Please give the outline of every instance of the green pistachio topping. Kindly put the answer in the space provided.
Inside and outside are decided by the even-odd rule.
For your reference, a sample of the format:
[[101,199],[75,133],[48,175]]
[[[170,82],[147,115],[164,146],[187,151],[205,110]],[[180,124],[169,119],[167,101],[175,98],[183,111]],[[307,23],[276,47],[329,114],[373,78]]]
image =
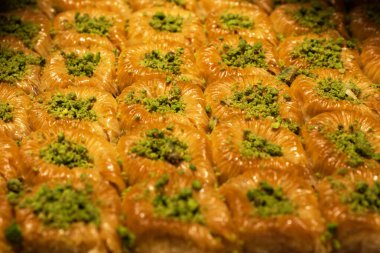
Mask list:
[[379,16],[380,10],[380,5],[378,4],[374,4],[376,5],[368,5],[367,10],[367,14],[369,19],[378,24],[380,24],[380,14]]
[[223,28],[226,29],[231,30],[246,29],[250,29],[252,28],[254,24],[252,20],[251,20],[249,16],[239,15],[241,14],[229,13],[224,13],[219,17],[219,21],[223,24]]
[[279,187],[275,188],[265,181],[259,183],[258,188],[249,190],[247,193],[247,197],[253,205],[255,210],[254,214],[262,217],[266,217],[282,215],[290,214],[294,213],[295,209],[292,203],[284,194],[282,188]]
[[239,45],[236,47],[232,47],[228,45],[224,44],[224,51],[221,56],[223,62],[228,66],[233,67],[237,67],[241,68],[250,67],[267,68],[267,64],[265,60],[265,56],[264,51],[260,42],[252,44],[248,44],[246,40],[240,39]]
[[169,90],[168,94],[166,95],[159,96],[155,98],[148,98],[146,90],[141,90],[139,95],[136,95],[134,91],[129,92],[126,97],[125,102],[127,105],[139,104],[143,105],[148,112],[169,113],[179,113],[184,111],[185,105],[181,98],[181,89],[175,85],[173,88]]
[[90,97],[86,99],[79,99],[75,93],[69,93],[65,95],[60,93],[58,93],[53,95],[47,103],[47,111],[56,118],[59,119],[66,118],[74,120],[81,120],[96,121],[97,117],[96,112],[92,109],[96,101],[96,97]]
[[9,179],[7,182],[7,192],[8,190],[7,197],[8,201],[13,205],[19,204],[18,203],[19,199],[22,194],[23,194],[24,188],[24,187],[22,183],[19,179],[13,178],[14,179]]
[[44,159],[46,162],[71,168],[79,167],[82,168],[87,168],[92,167],[92,160],[89,155],[89,153],[86,147],[82,145],[72,142],[66,139],[63,133],[59,133],[57,138],[57,142],[50,143],[50,144],[40,150],[40,157]]
[[26,198],[20,205],[20,208],[30,208],[34,213],[45,225],[59,229],[67,229],[71,224],[79,222],[87,223],[93,223],[98,226],[100,223],[100,212],[98,208],[92,200],[93,189],[90,185],[86,185],[86,187],[82,189],[76,189],[70,184],[64,184],[53,187],[49,187],[44,185],[31,197]]
[[336,148],[347,155],[347,159],[346,164],[352,167],[357,167],[365,163],[365,159],[373,159],[378,162],[380,162],[380,153],[376,153],[373,147],[367,138],[367,134],[359,129],[356,125],[350,125],[346,131],[343,126],[339,125],[337,130],[333,132],[326,135],[327,138],[334,143]]
[[321,79],[317,80],[317,85],[316,89],[318,94],[323,97],[335,100],[346,100],[352,102],[358,102],[358,98],[361,94],[361,90],[355,83],[351,81],[349,82],[345,82],[341,79],[336,79],[329,77],[330,78]]
[[143,139],[133,144],[131,148],[131,152],[143,157],[153,160],[159,160],[168,162],[173,165],[177,166],[184,161],[188,162],[191,160],[191,156],[188,153],[188,145],[172,135],[172,130],[166,129],[161,130],[157,129],[151,129],[146,132]]
[[133,248],[134,244],[135,246],[136,237],[127,227],[123,226],[119,226],[117,229],[117,232],[121,239],[123,247],[127,248],[128,249]]
[[355,190],[346,195],[342,197],[343,202],[348,205],[353,212],[360,213],[373,212],[380,213],[380,181],[375,181],[371,187],[367,182],[360,181],[355,184]]
[[243,157],[254,158],[265,158],[277,156],[281,156],[283,155],[281,146],[276,145],[271,143],[265,139],[261,137],[256,135],[249,130],[245,130],[243,136],[243,140],[240,147],[240,152]]
[[93,53],[88,53],[84,54],[81,58],[78,54],[74,53],[71,53],[67,54],[63,52],[62,51],[62,55],[65,59],[65,64],[69,74],[72,75],[77,76],[81,76],[92,77],[101,59],[100,53],[99,52],[95,54]]
[[2,6],[0,7],[0,11],[8,11],[18,9],[23,9],[29,7],[36,7],[37,3],[36,0],[16,0],[18,1],[12,0],[3,0],[2,2]]
[[165,0],[168,2],[173,3],[179,6],[184,7],[185,5],[185,0]]
[[8,123],[12,121],[13,120],[13,116],[12,111],[13,113],[13,108],[9,103],[5,103],[1,101],[0,102],[0,120],[5,121],[3,122]]
[[149,68],[154,69],[155,69],[166,72],[176,75],[180,74],[180,68],[182,63],[181,57],[184,52],[184,48],[180,48],[174,52],[171,51],[165,54],[157,50],[154,50],[150,52],[145,54],[143,59],[141,62],[142,65]]
[[162,12],[158,12],[153,15],[153,16],[149,23],[150,26],[154,29],[161,32],[163,31],[173,33],[177,33],[182,31],[182,29],[184,18],[178,15],[178,16],[167,15]]
[[8,35],[12,35],[16,37],[22,41],[27,47],[31,48],[35,45],[35,40],[40,30],[40,26],[34,23],[26,21],[22,21],[20,17],[16,16],[12,16],[8,17],[4,16],[0,16],[0,36]]
[[34,57],[30,55],[26,55],[25,52],[12,50],[13,49],[2,47],[4,48],[0,48],[0,81],[2,82],[13,83],[19,81],[23,79],[28,69],[28,65],[44,65],[44,60],[38,57]]
[[344,40],[342,39],[305,39],[301,44],[295,47],[291,54],[292,58],[295,59],[300,58],[306,61],[310,66],[310,68],[328,68],[337,69],[343,72],[345,71],[343,61],[342,63],[341,56],[342,48]]
[[334,13],[334,8],[330,7],[325,9],[320,3],[312,3],[310,7],[302,7],[295,11],[291,13],[295,20],[301,25],[312,29],[313,32],[318,33],[325,31],[329,29],[334,29],[336,25],[335,24],[332,17]]
[[14,222],[5,229],[4,234],[7,241],[12,245],[18,246],[22,244],[23,239],[22,232],[18,224]]
[[75,16],[75,27],[77,31],[77,32],[82,33],[92,34],[104,36],[108,36],[110,28],[112,27],[113,23],[113,21],[104,16],[96,17],[90,17],[90,15],[89,14],[85,14],[81,15],[80,13],[76,13]]

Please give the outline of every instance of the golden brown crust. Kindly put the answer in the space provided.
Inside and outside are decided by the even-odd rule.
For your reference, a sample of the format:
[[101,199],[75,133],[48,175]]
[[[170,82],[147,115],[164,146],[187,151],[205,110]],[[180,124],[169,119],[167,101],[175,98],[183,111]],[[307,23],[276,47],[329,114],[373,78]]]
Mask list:
[[92,48],[102,48],[106,50],[114,52],[116,48],[111,42],[110,40],[104,37],[99,37],[98,35],[90,34],[82,34],[71,31],[64,31],[66,32],[61,32],[57,34],[54,38],[53,44],[59,48],[68,48],[75,47],[91,49]]
[[0,179],[0,232],[1,230],[0,237],[0,252],[5,253],[10,253],[14,252],[14,251],[9,244],[5,237],[5,230],[11,225],[13,218],[12,208],[8,201],[6,186],[6,182],[1,176]]
[[16,178],[20,177],[23,171],[25,171],[25,166],[24,162],[21,158],[19,148],[14,140],[13,140],[7,136],[0,134],[0,154],[1,152],[0,160],[0,173],[1,179],[10,180],[8,179]]
[[143,9],[154,7],[176,8],[181,8],[190,11],[195,12],[197,8],[197,1],[195,0],[184,0],[184,5],[174,3],[176,2],[174,1],[160,0],[129,0],[129,3],[132,9],[136,11]]
[[209,12],[230,7],[247,7],[258,6],[267,13],[270,13],[273,9],[274,5],[272,0],[200,0],[200,3],[202,7],[207,11],[205,12]]
[[97,9],[115,13],[125,16],[126,16],[130,15],[131,11],[131,10],[126,1],[120,0],[53,0],[53,7],[59,11],[59,12],[71,10],[75,10],[87,8],[97,8]]
[[380,67],[380,35],[376,36],[374,36],[369,38],[364,41],[361,47],[362,49],[360,57],[363,68],[364,73],[374,82],[376,83],[380,83],[380,72],[378,71]]
[[380,25],[373,21],[368,17],[367,11],[376,8],[376,4],[371,5],[372,1],[370,3],[359,5],[351,10],[350,15],[350,29],[353,36],[354,37],[360,40],[364,40],[369,37],[373,36],[377,36],[380,35]]

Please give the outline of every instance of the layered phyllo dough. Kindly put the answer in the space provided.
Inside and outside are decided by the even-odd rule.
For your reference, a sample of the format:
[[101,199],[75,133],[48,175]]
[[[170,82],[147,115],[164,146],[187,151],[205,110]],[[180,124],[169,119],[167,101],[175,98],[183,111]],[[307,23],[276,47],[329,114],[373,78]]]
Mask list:
[[179,124],[153,122],[145,124],[139,128],[130,131],[121,138],[118,143],[118,152],[123,165],[123,169],[130,184],[134,184],[161,174],[172,172],[185,177],[196,179],[208,185],[214,185],[216,182],[216,178],[211,166],[210,158],[210,154],[207,137],[202,131],[197,130],[190,126]]
[[306,119],[308,119],[321,113],[330,111],[353,110],[360,112],[364,115],[376,115],[372,111],[370,107],[375,107],[374,110],[377,111],[380,109],[380,105],[376,105],[372,102],[379,94],[368,79],[363,75],[343,75],[331,70],[320,70],[318,71],[314,71],[312,75],[309,76],[303,75],[298,76],[292,84],[291,88],[291,92],[294,96],[300,105]]
[[290,173],[284,172],[279,175],[278,171],[269,169],[255,172],[251,171],[230,180],[220,187],[220,191],[226,200],[227,205],[231,213],[232,221],[237,234],[241,240],[241,252],[250,252],[254,253],[263,252],[279,252],[306,253],[323,252],[323,250],[320,239],[324,231],[324,226],[323,219],[319,210],[319,204],[316,196],[308,181],[294,176]]
[[[0,154],[1,152],[0,161],[0,178],[7,180],[20,177],[23,171],[25,171],[25,163],[21,158],[19,148],[16,141],[7,136],[3,134],[0,134]],[[1,217],[0,220],[1,223]]]
[[30,98],[26,94],[25,92],[18,88],[2,84],[0,87],[0,132],[11,137],[16,140],[20,140],[25,137],[30,133],[30,127],[28,119],[28,115],[31,104]]
[[63,33],[59,33],[55,35],[53,42],[54,47],[58,50],[58,49],[75,47],[91,49],[92,48],[102,48],[109,51],[114,52],[118,52],[116,48],[108,38],[104,37],[100,37],[94,34],[88,34],[72,32],[65,32]]
[[200,49],[197,54],[197,64],[204,78],[210,83],[227,77],[240,76],[245,76],[254,75],[267,72],[273,74],[278,74],[280,70],[277,63],[276,56],[276,51],[273,45],[268,42],[251,38],[244,39],[232,35],[228,36],[224,36],[220,41],[215,41]]
[[67,180],[79,178],[84,174],[97,181],[107,181],[113,184],[121,191],[124,187],[124,183],[121,177],[121,173],[117,158],[117,155],[114,146],[101,137],[90,133],[88,131],[66,127],[52,126],[48,128],[38,130],[22,140],[20,147],[22,158],[27,165],[27,171],[24,173],[28,175],[26,181],[33,183],[46,182],[54,179],[61,180]]
[[20,238],[16,232],[15,234],[15,226],[12,222],[13,218],[12,208],[8,200],[9,198],[7,191],[7,187],[12,185],[12,181],[7,181],[0,176],[0,252],[5,253],[14,253],[13,245],[16,249]]
[[128,36],[130,44],[152,43],[153,42],[159,44],[166,40],[175,42],[179,42],[189,47],[198,48],[204,44],[205,44],[206,39],[200,19],[193,12],[174,7],[170,8],[156,7],[154,8],[149,8],[140,10],[133,13],[129,19],[128,28]]
[[257,5],[259,7],[264,11],[269,14],[273,9],[274,5],[273,0],[200,0],[200,4],[207,14],[208,13],[217,10],[223,9],[231,7],[252,7]]
[[323,175],[330,175],[343,168],[355,169],[356,170],[367,168],[376,171],[380,171],[380,125],[378,119],[363,115],[361,112],[353,111],[335,111],[333,112],[323,113],[313,118],[305,124],[302,130],[302,134],[307,154],[313,165],[314,172]]
[[40,87],[40,78],[41,66],[43,66],[45,62],[40,56],[24,46],[20,40],[11,36],[4,36],[0,38],[0,81],[1,85],[11,85],[20,88],[29,94],[33,94],[37,93]]
[[174,81],[169,83],[164,79],[155,79],[151,80],[141,81],[136,82],[124,89],[118,99],[119,108],[118,115],[122,130],[127,132],[130,128],[138,127],[153,120],[171,123],[178,122],[184,124],[193,126],[200,130],[206,130],[208,122],[202,90],[197,86],[188,82],[178,82]]
[[25,185],[19,182],[18,187],[14,187],[8,190],[15,196],[13,204],[15,209],[15,219],[13,225],[13,237],[20,240],[16,246],[23,252],[31,252],[50,253],[57,252],[77,253],[96,252],[102,253],[113,252],[118,253],[122,252],[120,238],[118,234],[118,220],[120,216],[120,201],[116,190],[108,184],[104,182],[95,182],[85,178],[72,180],[53,180],[32,186]]
[[128,192],[125,193],[122,204],[122,209],[125,216],[125,224],[136,237],[136,252],[148,253],[153,252],[162,253],[166,252],[209,253],[213,253],[232,252],[231,245],[237,240],[232,232],[232,225],[229,212],[220,195],[214,188],[203,184],[199,181],[182,177],[177,174],[166,174],[162,176],[131,187]]
[[46,57],[49,53],[49,49],[51,42],[50,34],[50,30],[51,26],[50,21],[46,16],[39,12],[31,10],[22,10],[18,11],[5,13],[0,14],[0,36],[9,36],[14,37],[20,40],[24,45],[26,47],[34,50],[42,56]]
[[270,169],[276,169],[279,175],[285,171],[304,176],[308,176],[308,161],[301,142],[297,136],[286,128],[273,129],[272,122],[265,120],[245,121],[244,119],[236,118],[225,122],[218,124],[211,134],[212,156],[216,172],[219,176],[221,182],[225,182],[228,179],[239,175],[246,171],[258,171]]
[[118,121],[116,117],[117,109],[117,105],[116,101],[111,94],[91,87],[71,87],[64,89],[59,89],[41,94],[34,99],[33,105],[30,111],[30,122],[31,126],[34,130],[43,129],[47,129],[53,126],[69,126],[77,129],[81,129],[103,137],[115,143],[120,131]]
[[331,251],[339,253],[355,253],[360,252],[373,253],[378,252],[380,246],[379,242],[380,234],[379,195],[380,184],[378,170],[377,172],[366,170],[360,171],[342,170],[339,175],[326,178],[319,183],[318,188],[321,210],[327,222],[327,231],[323,238],[331,242]]
[[169,42],[165,41],[158,43],[153,43],[130,46],[126,50],[122,51],[119,57],[118,68],[118,77],[119,89],[121,90],[135,82],[142,80],[151,80],[155,78],[165,78],[169,81],[189,81],[204,87],[205,84],[200,77],[200,74],[196,65],[192,51],[181,43]]
[[380,83],[380,70],[379,72],[380,64],[380,33],[378,36],[374,36],[369,38],[363,42],[362,47],[360,58],[363,68],[364,73],[374,82],[376,83]]
[[75,10],[89,8],[96,8],[100,10],[105,11],[116,13],[121,15],[126,16],[130,15],[131,11],[127,1],[121,0],[74,0],[76,1],[70,0],[50,0],[53,6],[57,12],[61,12],[71,10]]
[[129,0],[129,3],[133,10],[137,11],[142,9],[154,7],[162,7],[173,8],[177,7],[187,10],[192,11],[196,11],[197,5],[197,0]]
[[85,9],[72,10],[64,12],[57,15],[54,20],[54,26],[56,34],[70,32],[74,32],[82,34],[90,34],[109,39],[113,44],[119,48],[123,48],[127,45],[127,41],[125,35],[126,22],[124,17],[120,16],[116,13],[100,9],[89,9]]
[[82,47],[69,47],[52,53],[48,59],[41,78],[41,90],[50,90],[60,88],[65,88],[69,86],[86,86],[95,87],[108,92],[115,94],[118,92],[117,87],[114,80],[115,76],[115,54],[112,52],[99,47],[94,47],[89,49]]
[[282,127],[290,129],[293,133],[298,133],[300,127],[303,123],[302,113],[297,104],[288,87],[270,75],[258,75],[249,77],[237,77],[215,82],[209,85],[205,91],[205,96],[207,105],[206,108],[209,114],[218,121],[223,122],[228,119],[235,116],[248,121],[254,121],[258,119],[265,119],[272,122],[272,128],[276,129]]
[[349,27],[354,38],[361,40],[363,40],[372,36],[376,36],[380,35],[380,17],[379,13],[380,9],[380,5],[374,1],[370,1],[369,3],[360,5],[351,10],[350,17],[350,23]]

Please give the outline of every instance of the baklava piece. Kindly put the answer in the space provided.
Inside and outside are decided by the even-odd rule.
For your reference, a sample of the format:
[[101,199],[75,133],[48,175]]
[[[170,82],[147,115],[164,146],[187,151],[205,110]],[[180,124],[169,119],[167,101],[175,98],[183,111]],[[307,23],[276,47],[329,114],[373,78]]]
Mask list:
[[68,0],[51,0],[54,8],[59,12],[65,11],[82,9],[89,8],[96,8],[105,11],[119,14],[123,16],[127,16],[130,15],[131,11],[130,7],[128,6],[128,2],[124,0],[74,0],[76,1]]
[[129,3],[132,9],[136,11],[144,9],[153,7],[180,8],[190,11],[195,12],[197,8],[197,0],[129,0]]
[[200,5],[204,8],[207,13],[212,11],[224,9],[231,7],[253,7],[257,5],[259,7],[264,11],[269,14],[273,9],[274,5],[272,0],[200,0]]
[[94,34],[89,34],[77,33],[72,31],[63,32],[59,33],[54,37],[53,44],[57,51],[58,49],[76,47],[89,49],[94,48],[102,48],[109,51],[116,53],[118,51],[111,41],[105,37],[100,37]]
[[351,10],[350,17],[350,23],[349,27],[354,38],[356,38],[360,40],[364,40],[372,36],[376,36],[380,35],[380,14],[379,16],[380,8],[380,4],[375,1],[370,1],[370,3],[359,5]]
[[335,111],[321,114],[313,118],[305,124],[302,130],[302,134],[307,153],[313,165],[314,172],[323,175],[330,175],[342,168],[361,169],[366,168],[378,171],[380,170],[380,125],[378,119],[363,115],[361,112],[349,111]]
[[363,66],[363,70],[366,75],[374,82],[380,84],[380,70],[379,72],[380,66],[380,33],[379,36],[377,36],[371,37],[364,41],[361,47],[362,51],[361,52],[360,58]]
[[[21,158],[19,148],[17,142],[5,135],[0,134],[0,154],[1,152],[0,161],[0,178],[4,178],[6,180],[17,178],[22,176],[22,172],[25,171],[25,166],[24,162]],[[0,220],[1,223],[1,217]]]

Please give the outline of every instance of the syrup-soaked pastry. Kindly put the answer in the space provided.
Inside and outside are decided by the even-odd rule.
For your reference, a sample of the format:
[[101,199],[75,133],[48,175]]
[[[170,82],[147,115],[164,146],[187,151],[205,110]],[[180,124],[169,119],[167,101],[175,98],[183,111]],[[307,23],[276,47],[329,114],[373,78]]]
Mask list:
[[348,168],[357,170],[367,168],[376,171],[380,171],[380,125],[378,119],[363,115],[361,112],[353,111],[334,111],[320,114],[309,121],[305,124],[302,130],[306,152],[313,165],[313,171],[322,175],[330,175],[342,168]]
[[267,119],[273,121],[273,128],[285,127],[296,133],[299,133],[299,128],[303,123],[302,113],[294,97],[291,95],[288,87],[275,78],[269,75],[256,75],[248,77],[235,77],[212,83],[205,89],[206,108],[213,117],[218,121],[222,122],[233,116],[237,116],[246,120]]
[[119,90],[121,90],[135,82],[142,80],[151,80],[157,78],[166,78],[172,81],[189,81],[204,87],[205,84],[201,78],[197,67],[195,63],[193,52],[182,44],[173,42],[164,41],[159,43],[153,43],[131,46],[121,52],[119,58],[117,71]]
[[51,27],[50,20],[46,16],[39,12],[28,9],[23,10],[0,14],[0,36],[11,36],[21,40],[26,47],[34,50],[42,56],[45,57],[49,55],[49,49],[51,44],[50,31]]
[[330,241],[332,252],[343,253],[375,253],[379,251],[380,245],[379,241],[380,235],[379,194],[380,184],[378,171],[362,170],[357,171],[342,169],[340,175],[336,175],[327,177],[319,183],[317,187],[321,210],[327,222],[327,232],[323,238]]
[[[372,83],[363,75],[343,75],[331,70],[315,70],[311,76],[299,75],[292,84],[290,89],[296,100],[301,106],[302,111],[307,119],[311,118],[323,112],[347,110],[353,110],[369,115],[375,116],[375,114],[370,107],[376,105],[370,103],[376,95],[376,90],[372,87]],[[373,108],[375,111],[380,110],[380,105],[377,105],[377,109]]]
[[155,252],[160,253],[169,252],[178,253],[182,252],[193,253],[214,253],[232,252],[231,246],[236,242],[236,238],[232,232],[232,226],[228,210],[222,199],[222,196],[212,187],[203,184],[197,180],[193,180],[174,173],[166,174],[156,179],[149,180],[137,185],[133,186],[125,193],[122,204],[122,209],[126,218],[124,223],[136,237],[136,252],[146,253]]
[[19,148],[14,140],[4,134],[0,134],[0,154],[1,152],[0,161],[0,178],[7,180],[20,177],[22,172],[25,171],[25,165],[23,161],[20,156]]
[[22,252],[57,253],[63,252],[72,253],[77,253],[94,252],[105,253],[110,252],[121,253],[121,242],[118,233],[118,221],[121,209],[120,203],[120,199],[116,190],[111,186],[105,182],[95,182],[86,178],[67,180],[53,180],[35,185],[32,187],[24,186],[15,206],[15,225],[22,236]]
[[15,246],[17,249],[17,245],[19,237],[13,233],[15,225],[11,223],[13,219],[12,207],[8,201],[7,188],[7,182],[4,178],[0,177],[0,252],[5,253],[11,253],[15,252],[12,246]]
[[28,119],[28,112],[31,106],[31,102],[29,97],[27,96],[25,92],[18,88],[4,84],[0,85],[0,132],[5,134],[16,140],[20,140],[26,136],[30,133],[30,127]]
[[269,170],[251,171],[230,180],[220,187],[220,192],[225,198],[228,207],[231,212],[232,220],[239,238],[243,243],[241,252],[294,253],[305,253],[324,252],[322,246],[320,239],[324,231],[324,226],[322,217],[320,212],[317,198],[308,181],[301,178],[295,177],[291,173],[285,172],[280,174],[275,170],[267,169]]
[[116,47],[112,44],[110,40],[105,37],[100,37],[94,34],[89,34],[79,33],[71,31],[67,31],[65,32],[61,32],[56,35],[53,41],[53,45],[57,47],[57,50],[61,48],[68,48],[75,47],[91,49],[92,48],[102,48],[109,51],[116,52]]
[[128,5],[127,1],[121,0],[74,0],[76,1],[70,0],[52,0],[52,4],[54,8],[60,12],[65,11],[71,10],[75,10],[87,8],[94,8],[105,11],[116,13],[121,15],[126,16],[130,15],[131,11],[130,7]]
[[21,10],[30,9],[34,11],[38,11],[40,10],[46,15],[50,18],[52,18],[54,14],[54,10],[51,5],[51,0],[41,0],[21,1],[7,0],[3,0],[0,9],[1,12],[7,12],[17,10]]
[[129,4],[133,10],[137,11],[138,10],[154,7],[166,7],[171,8],[178,7],[187,10],[195,12],[197,8],[197,1],[195,0],[129,0]]
[[228,121],[218,124],[211,134],[212,156],[216,172],[220,175],[220,181],[224,182],[228,179],[239,175],[246,171],[258,171],[273,168],[277,169],[280,174],[285,171],[304,176],[308,176],[308,161],[304,150],[302,144],[297,135],[285,128],[273,129],[270,121],[264,120],[246,121],[243,119],[235,118]]
[[209,83],[228,77],[256,75],[262,73],[268,73],[277,74],[281,71],[277,64],[276,55],[276,51],[273,45],[265,41],[259,40],[252,38],[244,39],[229,35],[231,36],[226,36],[220,41],[214,41],[199,50],[196,57],[198,66],[202,74]]
[[236,35],[237,37],[250,38],[267,41],[274,45],[277,45],[277,39],[271,23],[266,13],[258,7],[254,5],[250,6],[244,7],[232,7],[218,10],[210,13],[206,18],[206,27],[208,36],[210,40],[218,40],[226,35]]
[[129,43],[132,45],[139,45],[142,43],[155,43],[159,44],[163,41],[167,40],[175,42],[179,42],[187,46],[195,49],[205,44],[206,38],[201,22],[195,13],[176,7],[168,8],[158,7],[139,10],[132,14],[129,20],[128,33]]
[[203,9],[207,12],[214,11],[220,9],[224,9],[230,7],[251,7],[257,5],[267,13],[269,13],[273,10],[274,4],[272,0],[200,0],[200,4]]
[[360,5],[352,9],[350,13],[350,22],[349,27],[354,38],[361,40],[365,40],[367,38],[380,35],[380,17],[379,13],[380,9],[380,4],[375,2],[370,1],[370,3]]
[[99,135],[115,143],[120,131],[118,121],[116,117],[117,109],[117,103],[111,94],[91,87],[71,87],[64,89],[59,89],[41,94],[35,98],[30,113],[30,121],[31,127],[35,130],[49,128],[54,125],[65,126],[70,126],[77,129],[81,129],[93,134]]
[[124,48],[127,44],[127,40],[125,36],[125,25],[126,27],[125,17],[119,15],[119,14],[101,9],[90,9],[85,8],[85,9],[72,10],[63,12],[57,15],[54,19],[54,27],[57,34],[63,32],[70,31],[82,34],[91,34],[96,35],[99,37],[107,38],[116,46],[120,49]]
[[369,38],[365,40],[361,46],[362,51],[360,57],[363,68],[364,73],[374,82],[376,83],[380,83],[380,71],[378,71],[380,68],[380,33],[378,36],[374,36]]
[[29,183],[43,183],[55,179],[59,180],[80,178],[83,174],[97,181],[107,181],[115,185],[119,190],[123,190],[124,186],[124,182],[121,178],[120,168],[117,159],[117,155],[114,146],[102,137],[88,133],[88,131],[66,127],[51,126],[51,127],[34,132],[27,137],[23,139],[20,147],[21,155],[27,166],[29,175],[25,180]]
[[9,85],[17,87],[29,94],[34,94],[38,92],[40,85],[40,77],[41,67],[44,63],[44,61],[40,56],[24,46],[22,42],[16,38],[11,36],[0,37],[0,81],[1,85]]
[[154,80],[139,81],[125,88],[118,98],[118,115],[122,130],[127,131],[131,128],[138,127],[142,124],[154,120],[166,122],[177,122],[193,126],[200,130],[207,130],[208,119],[205,108],[205,102],[202,91],[198,86],[188,82],[177,82],[175,81],[168,83],[163,79],[152,79]]
[[281,5],[269,15],[275,31],[281,34],[285,37],[301,35],[311,33],[320,33],[332,31],[338,31],[343,37],[348,37],[346,30],[345,32],[344,16],[342,13],[336,12],[334,8],[320,2],[315,2],[311,3],[289,4]]
[[156,122],[150,122],[130,131],[119,140],[118,145],[118,152],[123,164],[123,168],[129,184],[135,184],[153,176],[162,175],[168,172],[172,172],[187,177],[200,180],[203,184],[214,185],[216,182],[216,178],[211,166],[210,160],[211,156],[206,135],[201,131],[197,130],[192,127],[181,124],[175,124]]
[[77,47],[66,48],[52,53],[48,59],[41,78],[41,90],[50,90],[60,88],[65,88],[69,86],[84,86],[95,87],[113,94],[117,94],[117,87],[114,81],[115,75],[115,67],[116,61],[114,53],[99,47],[94,47],[89,49],[77,46]]

